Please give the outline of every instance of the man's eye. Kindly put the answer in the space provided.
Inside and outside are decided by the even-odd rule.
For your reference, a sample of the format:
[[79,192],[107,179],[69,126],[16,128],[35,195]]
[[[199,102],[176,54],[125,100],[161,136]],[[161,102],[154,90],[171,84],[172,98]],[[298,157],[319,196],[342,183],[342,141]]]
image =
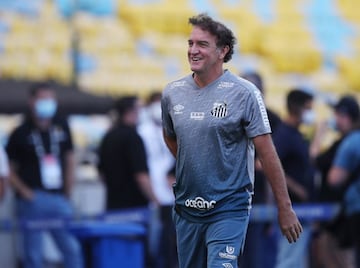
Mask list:
[[208,43],[199,43],[199,46],[205,48],[203,47],[208,47]]

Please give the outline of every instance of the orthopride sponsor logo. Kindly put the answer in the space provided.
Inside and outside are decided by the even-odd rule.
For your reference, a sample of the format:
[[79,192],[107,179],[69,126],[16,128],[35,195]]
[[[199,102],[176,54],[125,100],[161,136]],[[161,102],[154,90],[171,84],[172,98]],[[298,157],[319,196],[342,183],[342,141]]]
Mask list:
[[200,210],[209,210],[214,208],[216,204],[216,201],[214,200],[208,201],[201,197],[197,197],[194,199],[187,199],[185,202],[185,206],[188,207],[194,208]]

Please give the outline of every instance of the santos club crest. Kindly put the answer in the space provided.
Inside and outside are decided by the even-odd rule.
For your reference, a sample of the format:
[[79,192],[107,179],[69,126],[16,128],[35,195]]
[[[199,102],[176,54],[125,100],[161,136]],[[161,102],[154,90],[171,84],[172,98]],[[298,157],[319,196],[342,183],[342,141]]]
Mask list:
[[215,117],[222,118],[227,116],[227,104],[224,102],[215,102],[211,111],[211,115]]

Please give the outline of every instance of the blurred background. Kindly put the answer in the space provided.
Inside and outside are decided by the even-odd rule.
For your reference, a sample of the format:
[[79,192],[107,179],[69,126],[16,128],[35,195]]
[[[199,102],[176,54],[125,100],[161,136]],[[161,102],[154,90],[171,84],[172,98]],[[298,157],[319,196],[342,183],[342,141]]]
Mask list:
[[[69,114],[102,114],[108,111],[112,98],[133,92],[143,97],[155,89],[162,89],[168,82],[189,72],[186,54],[189,27],[187,19],[198,12],[206,12],[229,25],[238,39],[234,58],[225,67],[236,73],[252,70],[259,71],[264,78],[268,105],[282,114],[283,94],[294,85],[304,87],[317,93],[320,100],[329,101],[337,95],[360,90],[360,21],[360,2],[353,0],[222,0],[198,0],[194,1],[170,0],[0,0],[0,112],[5,121],[8,115],[23,112],[25,105],[25,89],[29,81],[52,80],[59,84],[60,107]],[[2,136],[12,127],[11,123],[0,123],[0,132]],[[89,131],[85,133],[75,133],[80,143],[85,144]]]
[[[341,94],[352,93],[358,96],[360,89],[360,1],[352,0],[129,0],[0,0],[0,142],[6,144],[8,134],[18,123],[26,107],[27,87],[33,81],[50,80],[57,84],[60,107],[69,117],[78,155],[77,184],[74,195],[74,202],[81,213],[95,214],[102,210],[104,191],[98,180],[94,165],[96,161],[94,152],[102,136],[109,126],[108,112],[114,99],[119,96],[134,93],[144,98],[155,89],[162,89],[168,82],[189,73],[186,53],[189,30],[188,18],[200,12],[206,12],[228,25],[234,32],[238,40],[233,60],[226,64],[227,68],[238,74],[252,70],[259,72],[264,79],[267,105],[279,114],[283,114],[284,96],[291,87],[300,86],[315,93],[320,117],[326,118],[329,113],[328,105]],[[12,234],[0,233],[2,252],[0,258],[0,267],[10,267],[14,251]],[[12,217],[11,193],[1,205],[0,218]]]

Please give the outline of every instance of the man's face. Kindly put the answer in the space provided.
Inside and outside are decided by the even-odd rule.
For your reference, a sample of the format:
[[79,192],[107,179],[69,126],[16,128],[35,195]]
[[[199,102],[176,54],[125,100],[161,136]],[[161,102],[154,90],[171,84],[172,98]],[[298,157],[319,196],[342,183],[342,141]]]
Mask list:
[[188,43],[188,59],[190,66],[191,70],[196,73],[205,73],[215,65],[223,62],[221,57],[221,50],[216,47],[216,37],[212,35],[208,32],[201,29],[201,28],[194,26],[189,38]]
[[33,112],[36,117],[42,119],[49,119],[53,117],[56,111],[57,107],[57,103],[55,97],[55,93],[51,90],[43,89],[45,90],[39,90],[35,96],[31,99],[30,105]]
[[353,126],[353,123],[350,117],[345,113],[339,111],[335,111],[334,115],[337,129],[342,133],[345,134],[352,130]]
[[312,101],[307,101],[304,105],[301,114],[301,122],[307,125],[312,125],[315,121],[316,117],[315,113],[313,109],[313,101],[311,100]]
[[139,98],[135,103],[133,108],[126,112],[125,116],[124,114],[124,119],[127,124],[131,126],[135,126],[138,124],[139,118],[139,114],[140,110],[143,105],[143,104]]

